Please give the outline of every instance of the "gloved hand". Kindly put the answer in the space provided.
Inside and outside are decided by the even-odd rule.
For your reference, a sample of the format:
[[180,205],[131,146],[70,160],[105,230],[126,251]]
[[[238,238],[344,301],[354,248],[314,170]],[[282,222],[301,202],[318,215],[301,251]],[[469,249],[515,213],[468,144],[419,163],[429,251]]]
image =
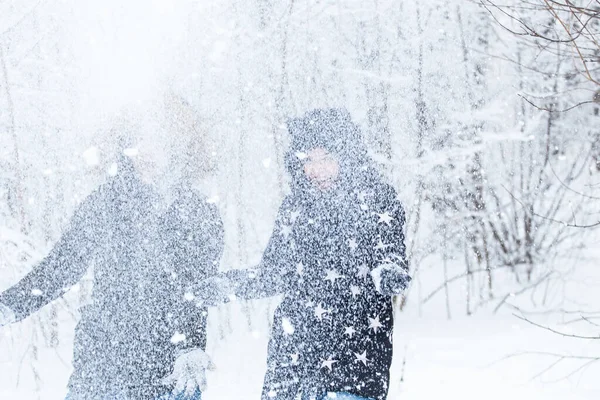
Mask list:
[[177,395],[183,393],[187,396],[192,396],[198,387],[202,393],[206,390],[206,370],[215,370],[216,368],[208,355],[202,349],[194,349],[181,353],[177,359],[176,359],[172,373],[163,379],[162,383],[165,385],[174,385],[173,395]]
[[400,294],[407,288],[411,278],[408,273],[407,268],[404,268],[396,264],[391,263],[389,264],[382,264],[370,272],[377,291],[382,294],[387,296],[391,296]]
[[0,327],[10,324],[16,321],[16,317],[13,311],[8,307],[1,303],[0,304]]
[[194,298],[198,306],[216,306],[230,301],[234,295],[235,291],[234,285],[226,276],[221,274],[206,279],[202,281],[194,287]]

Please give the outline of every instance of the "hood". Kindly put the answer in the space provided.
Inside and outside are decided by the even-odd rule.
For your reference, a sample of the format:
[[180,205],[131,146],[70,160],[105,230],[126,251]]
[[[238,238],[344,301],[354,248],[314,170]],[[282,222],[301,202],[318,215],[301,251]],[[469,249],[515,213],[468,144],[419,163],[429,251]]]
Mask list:
[[311,186],[303,172],[304,161],[308,152],[315,148],[323,148],[335,156],[340,164],[340,180],[343,185],[353,185],[364,172],[371,169],[372,163],[367,154],[367,149],[363,142],[361,132],[358,126],[354,124],[348,111],[340,108],[332,108],[330,109],[317,109],[309,111],[301,117],[290,119],[287,124],[291,139],[291,145],[285,157],[286,167],[292,178],[293,189],[306,191]]

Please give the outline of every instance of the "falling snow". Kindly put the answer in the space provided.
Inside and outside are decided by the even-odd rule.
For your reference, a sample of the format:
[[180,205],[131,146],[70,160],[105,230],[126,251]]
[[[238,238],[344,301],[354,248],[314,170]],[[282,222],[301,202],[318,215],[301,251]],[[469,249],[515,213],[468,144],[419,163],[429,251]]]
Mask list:
[[597,3],[586,1],[503,1],[270,1],[139,0],[123,1],[6,0],[0,3],[0,399],[139,400],[315,399],[402,400],[437,398],[543,400],[599,398],[598,253],[600,202],[600,78],[597,67],[600,20]]

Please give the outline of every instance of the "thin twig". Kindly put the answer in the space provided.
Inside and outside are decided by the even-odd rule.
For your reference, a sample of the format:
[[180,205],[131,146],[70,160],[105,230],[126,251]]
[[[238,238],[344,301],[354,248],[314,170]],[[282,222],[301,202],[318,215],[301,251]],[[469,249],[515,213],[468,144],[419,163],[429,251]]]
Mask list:
[[574,338],[579,339],[583,339],[596,340],[600,339],[600,335],[596,336],[585,336],[570,334],[558,331],[552,328],[539,324],[519,315],[515,313],[514,316],[537,327],[547,330],[553,333],[558,334],[564,337]]

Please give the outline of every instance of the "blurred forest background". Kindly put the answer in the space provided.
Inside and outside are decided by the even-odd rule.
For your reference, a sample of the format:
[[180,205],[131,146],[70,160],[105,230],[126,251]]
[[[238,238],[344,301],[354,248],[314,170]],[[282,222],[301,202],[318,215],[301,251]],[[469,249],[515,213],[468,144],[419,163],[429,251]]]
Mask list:
[[[408,219],[407,242],[414,282],[405,297],[396,301],[398,312],[447,318],[475,314],[515,313],[529,320],[536,314],[555,313],[563,320],[579,320],[571,335],[598,334],[600,281],[575,281],[572,274],[596,264],[593,251],[599,243],[594,228],[600,221],[600,1],[533,0],[523,1],[272,0],[224,1],[177,0],[85,1],[50,0],[1,0],[0,5],[0,289],[7,288],[42,258],[59,236],[78,202],[113,173],[122,112],[137,112],[144,142],[155,150],[165,191],[185,175],[218,204],[226,226],[226,250],[221,269],[252,266],[259,260],[288,183],[282,162],[287,140],[286,119],[318,106],[346,106],[361,127],[372,155],[405,204]],[[61,320],[77,317],[77,307],[86,300],[91,285],[85,281],[71,293],[12,330],[12,344],[24,337],[29,345],[11,353],[14,360],[25,360],[36,377],[37,350],[61,346]],[[243,313],[249,326],[267,320],[274,301],[244,304]],[[231,331],[230,309],[224,306],[212,325],[222,338]]]

